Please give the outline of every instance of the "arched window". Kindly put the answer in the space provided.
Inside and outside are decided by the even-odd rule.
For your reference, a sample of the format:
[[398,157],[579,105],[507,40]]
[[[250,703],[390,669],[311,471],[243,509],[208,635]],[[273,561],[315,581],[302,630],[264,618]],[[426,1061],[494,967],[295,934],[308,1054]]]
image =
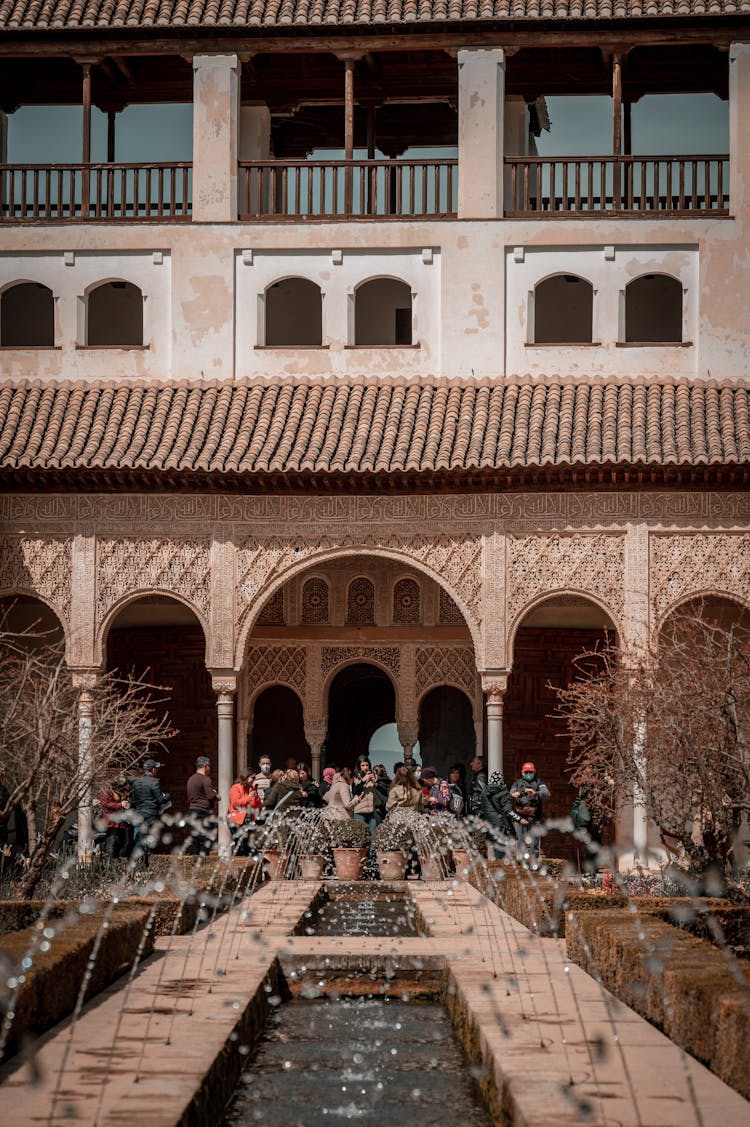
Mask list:
[[355,346],[412,345],[412,296],[410,287],[404,282],[386,278],[378,278],[364,283],[356,290],[354,318],[355,326]]
[[302,611],[301,620],[303,624],[324,624],[329,622],[329,591],[327,582],[319,577],[313,577],[305,581],[302,592]]
[[682,342],[683,302],[682,283],[673,277],[662,274],[647,274],[633,280],[625,288],[625,341],[636,343],[678,343]]
[[7,288],[0,296],[0,345],[7,347],[54,347],[54,300],[52,291],[41,283],[29,282],[22,282]]
[[395,585],[393,592],[393,624],[417,624],[420,620],[420,589],[418,583],[409,577],[398,581]]
[[535,287],[533,302],[533,344],[568,344],[592,342],[593,308],[593,287],[587,280],[574,275],[556,275],[541,282]]
[[116,347],[139,346],[143,344],[143,296],[141,290],[132,283],[117,280],[103,283],[89,292],[87,303],[87,328],[86,343],[90,346],[101,347],[112,346]]
[[347,590],[347,625],[374,625],[375,611],[375,591],[374,584],[368,579],[361,576],[352,580]]
[[289,278],[272,284],[265,292],[265,344],[269,346],[313,346],[322,344],[322,295],[319,285],[302,278]]

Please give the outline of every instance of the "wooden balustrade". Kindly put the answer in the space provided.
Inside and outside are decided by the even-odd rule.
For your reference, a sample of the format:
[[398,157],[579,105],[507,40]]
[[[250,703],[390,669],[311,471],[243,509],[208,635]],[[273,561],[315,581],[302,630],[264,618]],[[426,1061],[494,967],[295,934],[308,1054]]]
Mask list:
[[379,218],[440,217],[456,215],[457,206],[457,161],[453,159],[400,161],[389,160],[345,161],[267,161],[241,162],[239,167],[240,179],[238,191],[240,219],[306,219],[348,217]]
[[190,218],[192,206],[192,165],[186,161],[166,164],[142,164],[120,163],[47,165],[0,165],[0,220],[9,222],[64,220],[153,220],[172,221]]
[[609,214],[648,216],[663,214],[692,216],[701,215],[727,215],[729,210],[729,157],[724,155],[667,156],[627,156],[619,157],[506,157],[506,216],[541,216],[553,215],[580,216]]

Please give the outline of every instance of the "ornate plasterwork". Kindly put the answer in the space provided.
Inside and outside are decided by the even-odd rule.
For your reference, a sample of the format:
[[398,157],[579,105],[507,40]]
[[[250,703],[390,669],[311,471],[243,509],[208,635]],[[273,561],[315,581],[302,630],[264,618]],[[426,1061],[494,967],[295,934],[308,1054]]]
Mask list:
[[253,646],[248,650],[245,669],[245,677],[251,697],[255,697],[263,688],[278,684],[286,685],[294,689],[304,702],[306,686],[306,651],[304,647],[294,646]]
[[402,625],[417,624],[421,621],[421,604],[419,584],[412,578],[404,578],[397,581],[394,587],[393,594],[392,619],[394,624]]
[[309,536],[313,526],[342,535],[352,528],[383,526],[405,532],[420,528],[457,526],[457,532],[487,528],[489,522],[500,522],[506,530],[571,527],[595,528],[641,520],[667,525],[750,524],[750,493],[746,491],[644,491],[533,492],[456,495],[363,496],[345,497],[181,495],[165,494],[7,494],[0,497],[0,521],[4,524],[59,526],[94,526],[123,534],[136,529],[173,531],[179,526],[199,533],[213,523],[233,524],[241,537],[257,527],[266,535],[282,535],[292,527]]
[[327,581],[321,577],[317,576],[309,579],[305,582],[302,591],[302,598],[301,619],[302,623],[313,625],[329,623],[329,587]]
[[464,625],[464,620],[460,610],[445,589],[441,587],[439,589],[439,605],[438,620],[441,625]]
[[297,564],[323,554],[344,550],[359,554],[374,550],[393,553],[396,558],[404,558],[426,566],[451,586],[467,608],[475,623],[481,621],[481,536],[453,532],[435,536],[415,535],[384,529],[381,533],[356,538],[350,535],[305,537],[300,535],[292,537],[272,536],[262,540],[252,537],[241,538],[237,546],[238,602],[246,608],[253,603],[268,584]]
[[417,647],[416,652],[415,681],[415,693],[417,701],[432,687],[447,684],[464,690],[473,702],[475,697],[477,676],[473,650],[469,647]]
[[596,596],[618,616],[622,615],[624,599],[624,535],[598,533],[589,535],[548,535],[514,536],[508,537],[507,568],[507,618],[511,623],[523,609],[541,596],[559,591],[578,591]]
[[208,620],[210,603],[210,541],[204,537],[160,537],[147,538],[133,537],[97,538],[97,616],[100,624],[110,608],[126,595],[135,592],[155,589],[176,594],[183,597]]
[[284,625],[284,604],[283,589],[279,588],[264,605],[258,617],[257,621],[259,625]]
[[0,591],[27,590],[35,592],[53,608],[61,620],[67,623],[70,619],[72,556],[72,536],[43,536],[39,537],[9,537],[0,539]]
[[714,593],[734,595],[747,605],[750,601],[750,534],[693,533],[681,535],[653,535],[650,539],[650,571],[652,599],[657,618],[661,619],[670,608],[691,595]]
[[373,625],[375,621],[375,585],[369,578],[359,576],[352,579],[347,588],[347,610],[346,621],[348,625]]
[[338,667],[345,664],[350,664],[356,661],[371,662],[384,666],[392,673],[397,682],[400,675],[400,649],[397,645],[392,647],[364,646],[323,646],[321,653],[321,671],[323,681]]

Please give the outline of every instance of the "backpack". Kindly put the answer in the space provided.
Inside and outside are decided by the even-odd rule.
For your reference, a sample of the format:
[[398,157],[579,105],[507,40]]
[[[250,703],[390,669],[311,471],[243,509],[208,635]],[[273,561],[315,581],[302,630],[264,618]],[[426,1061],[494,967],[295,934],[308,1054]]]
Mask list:
[[462,814],[464,809],[464,799],[460,790],[451,786],[451,795],[448,807],[450,812],[456,815]]

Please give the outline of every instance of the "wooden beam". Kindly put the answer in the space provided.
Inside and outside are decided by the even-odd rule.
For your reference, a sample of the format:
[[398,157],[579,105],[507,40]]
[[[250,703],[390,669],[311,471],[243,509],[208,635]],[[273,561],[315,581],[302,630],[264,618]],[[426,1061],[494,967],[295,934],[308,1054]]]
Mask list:
[[135,75],[127,60],[118,55],[113,55],[112,60],[128,83],[135,84],[136,80]]
[[83,62],[82,67],[83,72],[82,93],[83,120],[82,125],[82,161],[86,164],[91,163],[91,62]]

